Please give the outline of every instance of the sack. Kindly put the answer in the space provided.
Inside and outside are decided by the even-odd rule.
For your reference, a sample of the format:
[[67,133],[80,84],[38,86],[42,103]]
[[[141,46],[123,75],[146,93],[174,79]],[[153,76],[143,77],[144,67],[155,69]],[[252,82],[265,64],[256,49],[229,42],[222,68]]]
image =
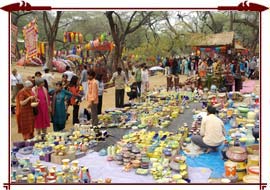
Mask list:
[[34,116],[38,115],[38,107],[33,107],[33,112]]

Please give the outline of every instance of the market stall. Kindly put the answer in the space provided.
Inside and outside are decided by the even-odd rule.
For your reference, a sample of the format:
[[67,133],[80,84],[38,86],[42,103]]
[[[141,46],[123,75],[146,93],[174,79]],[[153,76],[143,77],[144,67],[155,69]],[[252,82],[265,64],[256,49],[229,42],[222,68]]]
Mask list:
[[[74,131],[51,133],[26,142],[14,142],[12,150],[11,164],[13,172],[11,178],[13,183],[146,183],[208,183],[215,182],[228,183],[243,182],[247,183],[259,181],[259,158],[258,145],[259,137],[258,133],[259,129],[259,103],[258,96],[251,94],[242,95],[237,93],[221,94],[216,91],[194,92],[189,91],[169,92],[164,89],[155,89],[157,90],[148,94],[144,102],[120,109],[108,109],[105,114],[100,116],[101,124],[98,128],[94,128],[85,120],[81,120],[81,124],[74,126]],[[224,121],[227,133],[225,145],[219,147],[219,151],[207,154],[203,152],[191,142],[190,137],[200,132],[200,123],[205,114],[205,103],[214,106],[220,111],[218,117]],[[106,143],[108,136],[113,136],[110,131],[114,131],[115,135],[122,130],[122,134],[113,141]],[[208,101],[199,102],[204,96]],[[93,152],[97,146],[101,148]]]

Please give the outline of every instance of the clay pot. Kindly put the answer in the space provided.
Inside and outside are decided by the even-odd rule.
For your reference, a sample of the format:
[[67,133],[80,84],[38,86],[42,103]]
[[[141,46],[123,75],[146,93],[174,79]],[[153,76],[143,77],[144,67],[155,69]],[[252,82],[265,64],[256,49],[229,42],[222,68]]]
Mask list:
[[233,146],[234,147],[230,147],[226,153],[226,156],[231,160],[237,162],[241,162],[246,160],[247,158],[247,153],[245,149],[241,147],[237,147]]
[[133,168],[139,168],[141,166],[141,162],[138,160],[133,160],[132,162],[131,160]]
[[112,178],[106,178],[105,181],[105,183],[110,184],[112,180],[110,179]]

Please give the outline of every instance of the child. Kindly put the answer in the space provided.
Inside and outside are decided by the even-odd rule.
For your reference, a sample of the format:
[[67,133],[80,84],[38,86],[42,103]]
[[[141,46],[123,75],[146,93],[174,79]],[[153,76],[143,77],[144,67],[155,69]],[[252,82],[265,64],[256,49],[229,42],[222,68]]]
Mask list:
[[133,82],[130,87],[131,89],[131,91],[129,92],[127,92],[127,96],[129,96],[129,100],[131,101],[137,98],[138,96],[138,92],[139,94],[136,82]]

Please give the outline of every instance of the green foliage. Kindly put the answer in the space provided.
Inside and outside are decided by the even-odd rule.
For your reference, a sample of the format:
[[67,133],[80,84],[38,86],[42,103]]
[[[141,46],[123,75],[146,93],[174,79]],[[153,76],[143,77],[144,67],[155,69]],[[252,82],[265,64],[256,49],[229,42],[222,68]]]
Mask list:
[[[132,54],[139,55],[143,58],[160,55],[161,56],[168,56],[172,54],[188,54],[191,50],[186,44],[191,40],[190,36],[193,32],[200,33],[212,33],[228,31],[230,30],[230,16],[229,12],[210,12],[212,13],[194,11],[190,12],[186,11],[180,12],[173,11],[165,12],[155,11],[150,17],[144,25],[143,25],[134,32],[126,36],[125,43],[125,48],[124,57]],[[104,32],[109,33],[110,29],[107,19],[103,11],[78,11],[74,12],[70,11],[65,11],[61,18],[57,35],[56,49],[69,48],[71,44],[63,44],[63,33],[66,31],[75,31],[83,33],[85,43],[95,39]],[[258,36],[254,35],[259,26],[258,13],[254,12],[233,12],[233,17],[235,21],[233,24],[233,31],[235,31],[235,37],[246,47],[254,47],[254,43],[258,45]],[[22,27],[35,18],[37,19],[39,34],[39,40],[42,41],[46,40],[45,29],[44,31],[42,12],[35,11],[30,14],[20,17],[17,24],[19,29],[18,38],[23,40]],[[121,11],[117,13],[121,16],[124,27],[126,26],[132,13],[130,12]],[[136,16],[130,27],[136,25],[145,12],[139,12]],[[55,16],[55,12],[51,12],[48,15],[50,20],[53,20]],[[169,19],[173,28],[170,28],[166,21],[166,15]],[[16,14],[12,13],[12,21],[16,18]],[[25,45],[19,42],[19,47],[21,48]],[[112,40],[112,36],[108,35],[109,40]],[[24,12],[16,12],[17,14],[24,14]],[[183,16],[183,19],[180,19],[179,14]],[[113,19],[117,20],[115,15]],[[252,24],[246,24],[247,21]]]

